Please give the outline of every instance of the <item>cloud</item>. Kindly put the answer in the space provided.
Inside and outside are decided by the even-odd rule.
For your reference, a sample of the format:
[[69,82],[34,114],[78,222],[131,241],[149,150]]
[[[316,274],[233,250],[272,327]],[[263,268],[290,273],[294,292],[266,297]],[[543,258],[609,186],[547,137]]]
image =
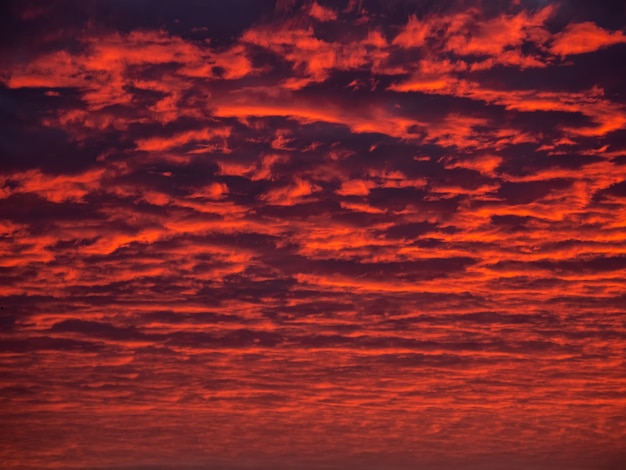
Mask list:
[[608,31],[591,22],[580,23],[570,24],[560,33],[555,36],[551,48],[553,53],[565,56],[592,52],[612,45],[626,42],[626,37],[622,31]]
[[310,7],[309,14],[314,18],[322,22],[335,20],[337,19],[337,15],[331,8],[327,8],[321,5],[316,2],[313,2]]
[[623,456],[624,230],[624,162],[623,11],[616,6],[529,0],[510,2],[315,1],[151,2],[69,2],[9,4],[0,16],[4,63],[0,83],[0,349],[3,436],[0,453],[6,468],[283,468],[502,468],[502,462],[521,468],[593,468]]
[[[463,12],[427,15],[420,19],[414,15],[410,16],[408,22],[393,39],[393,44],[403,48],[421,48],[429,55],[434,55],[445,51],[463,59],[455,59],[459,67],[469,67],[474,69],[491,68],[498,64],[523,68],[530,67],[545,67],[548,61],[539,54],[551,36],[544,24],[554,14],[555,8],[551,5],[535,12],[521,10],[518,14],[508,14],[502,13],[494,17],[485,17],[483,12],[477,8],[470,8]],[[522,48],[523,44],[533,44],[537,50],[536,54],[523,53]],[[436,86],[434,81],[430,86]]]

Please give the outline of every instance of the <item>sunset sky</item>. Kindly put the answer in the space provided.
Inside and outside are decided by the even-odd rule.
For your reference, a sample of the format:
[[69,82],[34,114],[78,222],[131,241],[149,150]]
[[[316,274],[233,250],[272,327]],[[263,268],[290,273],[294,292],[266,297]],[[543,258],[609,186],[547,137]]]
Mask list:
[[624,470],[626,460],[626,2],[599,0],[105,0],[14,1],[1,2],[0,14],[0,468],[10,470]]

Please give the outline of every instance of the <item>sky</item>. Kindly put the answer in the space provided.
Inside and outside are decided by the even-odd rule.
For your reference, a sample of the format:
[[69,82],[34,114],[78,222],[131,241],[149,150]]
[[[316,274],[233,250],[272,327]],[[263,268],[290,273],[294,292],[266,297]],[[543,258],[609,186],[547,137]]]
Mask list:
[[623,1],[546,0],[175,0],[2,1],[0,20],[0,458],[6,470],[344,470],[616,470],[626,468],[626,5]]

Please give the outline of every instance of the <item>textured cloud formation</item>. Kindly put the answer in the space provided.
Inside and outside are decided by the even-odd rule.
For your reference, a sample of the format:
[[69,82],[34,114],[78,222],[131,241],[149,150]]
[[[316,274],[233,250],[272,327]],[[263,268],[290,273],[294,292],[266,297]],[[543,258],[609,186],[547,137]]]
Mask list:
[[106,468],[363,469],[623,469],[626,420],[626,280],[626,11],[622,2],[542,1],[363,1],[101,2],[59,2],[8,2],[2,17],[2,70],[0,74],[0,269],[1,459],[6,469]]

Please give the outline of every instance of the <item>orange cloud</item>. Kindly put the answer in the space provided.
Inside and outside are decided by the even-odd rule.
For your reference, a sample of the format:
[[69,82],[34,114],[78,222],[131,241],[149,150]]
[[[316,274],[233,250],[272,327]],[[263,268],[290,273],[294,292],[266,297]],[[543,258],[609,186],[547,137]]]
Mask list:
[[626,384],[623,380],[626,193],[623,129],[626,124],[616,62],[586,70],[589,55],[624,36],[587,21],[581,5],[578,22],[553,35],[555,4],[527,11],[528,2],[480,3],[461,12],[450,3],[304,2],[281,0],[274,8],[247,1],[244,15],[191,15],[197,6],[222,13],[212,2],[189,2],[172,17],[168,8],[140,12],[133,3],[107,7],[108,15],[63,12],[53,6],[25,9],[17,16],[3,82],[3,128],[0,167],[0,365],[2,371],[0,460],[7,469],[160,467],[237,468],[501,468],[503,455],[522,468],[610,467],[620,461],[626,428],[620,425]]
[[[393,44],[405,48],[419,47],[437,54],[441,49],[459,56],[484,56],[489,57],[473,65],[474,68],[490,68],[497,64],[501,64],[523,68],[530,67],[542,67],[546,65],[544,59],[523,54],[520,48],[524,42],[530,42],[543,49],[545,43],[551,36],[544,25],[547,19],[551,17],[555,10],[551,5],[533,13],[523,11],[515,15],[501,15],[488,19],[483,18],[481,10],[471,9],[466,12],[445,16],[430,16],[420,20],[411,15],[407,24],[393,40]],[[435,82],[431,86],[426,81],[425,87],[436,87]]]
[[376,185],[371,182],[360,180],[350,180],[343,182],[339,190],[337,190],[337,194],[344,196],[365,196],[369,193],[369,189]]
[[526,40],[535,42],[547,39],[549,35],[544,28],[545,21],[553,14],[554,9],[551,5],[533,14],[523,11],[514,16],[502,15],[486,20],[479,19],[476,21],[475,15],[464,14],[452,20],[448,31],[450,34],[446,43],[446,49],[460,55],[485,55],[499,57],[507,47],[518,47]]
[[398,35],[393,39],[392,43],[406,48],[419,47],[423,46],[427,38],[431,32],[430,29],[430,25],[426,22],[418,20],[416,16],[412,14],[409,18],[408,22]]
[[320,190],[322,188],[308,181],[296,178],[289,186],[272,189],[262,196],[262,200],[263,200],[270,204],[285,206],[289,206],[306,201],[307,197]]
[[558,54],[563,56],[586,53],[590,52],[613,45],[626,42],[626,37],[622,31],[608,31],[598,26],[592,22],[579,23],[569,24],[564,31],[556,35],[551,46],[551,50],[554,54]]
[[313,2],[309,10],[309,14],[314,18],[318,20],[323,22],[335,20],[338,18],[336,12],[329,8],[324,7],[320,5],[316,2]]
[[214,150],[220,148],[223,152],[227,146],[225,141],[230,134],[230,128],[218,128],[214,129],[205,129],[197,131],[189,131],[177,134],[169,138],[163,137],[154,137],[146,139],[141,139],[137,141],[137,149],[147,151],[161,151],[170,149],[191,143],[198,145],[201,151],[211,148]]
[[16,193],[29,193],[36,194],[49,201],[56,203],[69,202],[83,202],[84,198],[93,191],[99,189],[102,180],[107,172],[105,169],[94,169],[81,174],[73,175],[47,175],[37,170],[30,170],[23,173],[15,173],[8,177],[0,178],[0,182],[3,186],[0,194],[4,199]]
[[[125,105],[133,102],[133,95],[128,89],[132,87],[164,94],[150,109],[166,122],[176,119],[183,111],[180,105],[183,93],[191,81],[201,78],[206,80],[229,79],[238,79],[255,72],[243,46],[238,44],[227,50],[215,51],[208,47],[203,47],[160,31],[133,31],[125,35],[117,33],[101,36],[84,38],[84,51],[71,54],[66,50],[45,54],[30,62],[22,64],[13,64],[8,70],[6,83],[10,88],[33,87],[63,88],[74,87],[83,90],[82,98],[89,104],[91,112],[113,105]],[[153,67],[165,66],[176,63],[175,72],[164,72],[155,80],[142,79],[134,75],[138,69],[149,65]],[[90,114],[86,119],[94,119]]]
[[[243,42],[263,47],[276,53],[285,59],[294,63],[294,71],[303,72],[305,77],[315,82],[324,81],[332,70],[354,70],[366,66],[376,70],[384,70],[388,53],[385,49],[386,41],[379,31],[370,31],[366,37],[360,41],[330,42],[318,39],[315,35],[312,27],[305,28],[287,23],[276,28],[271,26],[262,26],[246,31],[242,38]],[[296,80],[292,77],[287,83],[289,88],[297,88],[308,84],[309,80]]]
[[231,96],[227,96],[215,101],[214,115],[221,117],[259,117],[280,116],[289,117],[304,122],[312,122],[319,121],[338,124],[344,124],[357,133],[370,132],[380,132],[395,136],[408,136],[408,128],[417,123],[415,121],[395,115],[376,106],[368,106],[360,110],[345,109],[335,104],[310,101],[305,99],[299,99],[288,92],[282,92],[278,90],[269,90],[259,89],[248,91]]

